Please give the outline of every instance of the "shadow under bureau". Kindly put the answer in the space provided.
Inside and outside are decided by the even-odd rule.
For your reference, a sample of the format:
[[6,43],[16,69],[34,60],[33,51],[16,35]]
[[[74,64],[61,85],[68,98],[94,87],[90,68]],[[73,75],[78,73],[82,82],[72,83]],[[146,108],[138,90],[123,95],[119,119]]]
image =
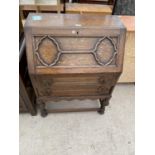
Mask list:
[[105,108],[108,104],[115,86],[122,71],[125,39],[126,30],[120,20],[117,16],[101,16],[93,15],[95,16],[72,14],[59,14],[37,13],[39,14],[30,13],[26,21],[25,28],[26,43],[28,66],[30,76],[37,98],[37,102],[40,107],[42,116],[46,116],[50,110],[46,108],[46,104],[50,101],[68,100],[77,99],[99,99],[101,106],[95,109],[86,108],[80,110],[97,110],[100,114],[104,113]]

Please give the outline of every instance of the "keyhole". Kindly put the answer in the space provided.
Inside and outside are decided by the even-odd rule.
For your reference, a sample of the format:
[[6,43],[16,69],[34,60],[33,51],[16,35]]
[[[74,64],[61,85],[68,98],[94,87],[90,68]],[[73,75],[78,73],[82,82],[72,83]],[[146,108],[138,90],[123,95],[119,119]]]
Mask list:
[[77,36],[79,34],[78,30],[77,32]]

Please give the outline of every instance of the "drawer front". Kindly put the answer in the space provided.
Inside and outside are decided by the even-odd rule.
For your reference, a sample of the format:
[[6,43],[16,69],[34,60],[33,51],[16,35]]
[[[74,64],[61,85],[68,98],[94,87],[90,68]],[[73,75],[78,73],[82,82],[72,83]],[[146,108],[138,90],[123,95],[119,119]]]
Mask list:
[[65,85],[48,87],[48,88],[43,87],[43,88],[39,90],[39,95],[42,96],[51,96],[55,97],[60,96],[64,97],[65,96],[82,96],[99,95],[105,95],[109,94],[110,89],[107,87],[103,86],[87,85],[89,86],[75,85],[71,85],[67,84]]
[[39,97],[40,96],[77,96],[94,95],[98,95],[109,94],[111,90],[111,87],[115,84],[117,80],[117,76],[115,75],[111,76],[107,75],[107,76],[92,76],[77,77],[59,77],[41,76],[37,78],[38,84],[37,83]]
[[[63,67],[67,68],[68,67],[92,67],[112,66],[116,66],[117,64],[118,47],[119,37],[117,36],[113,36],[111,37],[107,36],[97,37],[89,36],[83,37],[85,36],[81,36],[69,37],[71,36],[62,37],[50,35],[39,35],[41,36],[34,35],[33,38],[34,63],[36,68],[38,69],[44,67],[44,68]],[[76,31],[74,32],[73,30],[73,33],[77,33]]]
[[77,74],[73,75],[60,75],[62,76],[56,75],[57,76],[49,75],[37,75],[36,77],[38,84],[45,85],[59,85],[70,84],[87,85],[115,85],[120,74],[118,73],[106,73],[102,74],[93,74],[81,75]]

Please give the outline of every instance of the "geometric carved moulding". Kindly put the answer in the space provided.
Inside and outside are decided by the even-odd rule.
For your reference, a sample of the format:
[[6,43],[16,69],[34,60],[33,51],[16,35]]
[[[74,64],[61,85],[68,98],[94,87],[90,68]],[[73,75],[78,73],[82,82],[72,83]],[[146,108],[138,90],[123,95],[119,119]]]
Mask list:
[[116,59],[117,52],[117,48],[116,44],[113,39],[112,39],[108,37],[104,37],[106,38],[102,38],[98,43],[98,46],[96,51],[94,52],[96,59],[100,65],[109,65],[115,61]]
[[[88,49],[83,49],[81,50],[77,48],[77,51],[76,48],[73,50],[68,50],[62,49],[62,46],[60,46],[64,43],[61,43],[58,37],[53,37],[49,35],[45,35],[43,36],[33,36],[33,42],[34,52],[36,56],[37,60],[41,64],[38,66],[48,66],[46,67],[56,66],[59,61],[59,65],[57,66],[61,66],[61,62],[63,62],[67,61],[67,59],[68,58],[68,61],[71,55],[75,55],[75,59],[70,63],[72,64],[76,63],[76,55],[77,57],[80,56],[82,53],[81,65],[83,64],[82,60],[90,58],[92,63],[92,66],[94,63],[97,64],[99,66],[116,65],[117,48],[118,40],[118,36],[116,37],[101,37],[94,40],[94,38],[92,38],[93,42],[93,45],[91,49],[88,46]],[[84,38],[80,38],[81,40],[86,39]],[[90,57],[90,53],[93,56],[91,57]],[[83,47],[81,46],[83,45],[79,46],[77,47]],[[82,43],[84,41],[81,41],[81,42]],[[77,38],[74,39],[77,40]],[[91,40],[90,37],[89,40]],[[78,44],[78,43],[79,42],[75,43]],[[61,61],[60,61],[60,57],[61,59]],[[66,59],[66,60],[62,60],[64,59]],[[67,36],[66,39],[67,41]]]
[[56,41],[54,39],[47,36],[43,36],[45,37],[41,37],[36,44],[35,51],[35,53],[37,57],[41,63],[43,65],[48,66],[52,66],[56,64],[59,59],[61,53],[58,46]]

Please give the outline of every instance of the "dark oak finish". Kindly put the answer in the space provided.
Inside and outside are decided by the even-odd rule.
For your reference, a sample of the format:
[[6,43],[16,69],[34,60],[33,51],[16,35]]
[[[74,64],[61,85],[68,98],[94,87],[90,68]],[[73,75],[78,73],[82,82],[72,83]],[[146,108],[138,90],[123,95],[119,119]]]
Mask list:
[[[66,15],[58,14],[38,14],[29,14],[25,27],[28,66],[30,76],[37,98],[38,103],[41,109],[41,115],[46,116],[49,111],[45,108],[45,104],[49,101],[66,99],[64,100],[81,99],[100,99],[101,107],[97,109],[100,113],[104,113],[105,106],[107,106],[115,85],[122,71],[125,39],[126,30],[118,17],[114,16],[97,16],[64,14]],[[89,108],[85,110],[90,110]]]

